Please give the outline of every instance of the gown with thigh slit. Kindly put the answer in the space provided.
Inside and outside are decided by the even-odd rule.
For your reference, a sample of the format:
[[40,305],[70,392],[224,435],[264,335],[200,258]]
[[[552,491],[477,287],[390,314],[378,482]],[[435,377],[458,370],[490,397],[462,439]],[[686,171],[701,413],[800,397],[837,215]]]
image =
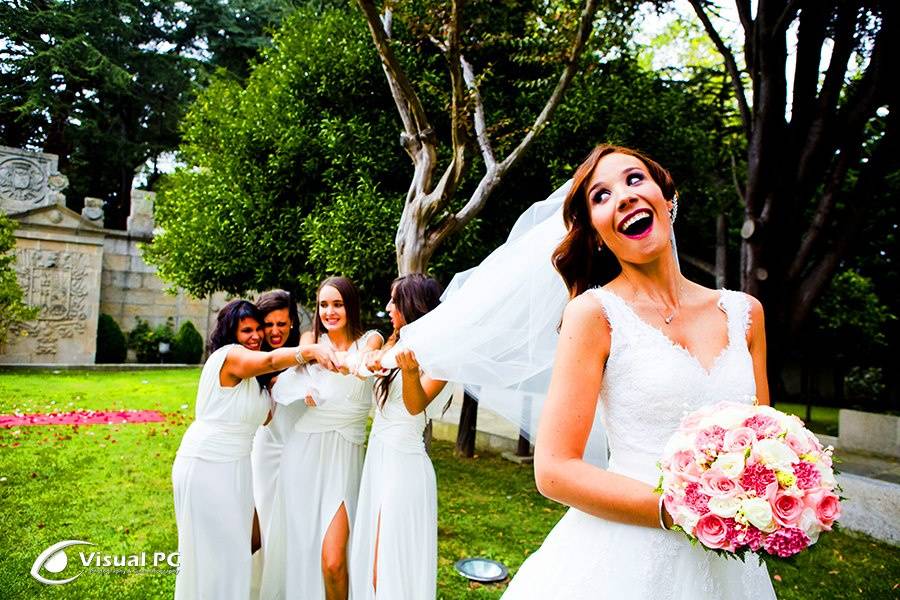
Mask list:
[[175,459],[172,472],[180,565],[175,586],[175,599],[246,599],[250,596],[251,578],[250,541],[253,511],[253,497],[250,456],[253,435],[268,413],[270,401],[254,378],[245,379],[233,387],[221,386],[219,376],[228,352],[236,346],[230,344],[212,353],[202,369],[196,401],[196,418],[185,433]]
[[[437,493],[434,469],[425,449],[423,435],[428,418],[439,412],[452,392],[448,384],[430,404],[426,413],[411,415],[406,408],[402,396],[402,375],[397,373],[389,388],[387,398],[382,407],[377,407],[368,443],[351,545],[350,568],[351,597],[355,600],[433,600],[436,596],[437,552]],[[372,585],[377,545],[377,589]]]
[[[728,343],[708,369],[683,347],[674,343],[660,330],[641,320],[624,300],[601,288],[590,291],[602,305],[611,330],[611,345],[597,409],[607,433],[610,453],[608,469],[655,486],[659,476],[656,464],[668,439],[677,430],[682,414],[723,401],[750,402],[755,392],[755,381],[746,336],[750,323],[750,304],[740,292],[722,291],[719,306],[727,317]],[[765,566],[749,555],[746,562],[725,558],[692,544],[683,533],[608,521],[571,507],[545,539],[541,547],[524,562],[503,596],[504,600],[572,600],[623,599],[686,600],[758,600],[776,597]]]
[[[329,372],[312,366],[315,371],[318,406],[306,409],[297,420],[283,448],[274,503],[262,580],[260,597],[269,600],[287,599],[324,600],[325,594],[322,567],[322,546],[325,534],[339,508],[344,505],[352,529],[363,462],[366,424],[372,397],[372,378],[362,379],[355,376]],[[359,352],[365,348],[366,335],[355,342],[349,352]],[[330,343],[326,334],[322,334],[319,342]]]

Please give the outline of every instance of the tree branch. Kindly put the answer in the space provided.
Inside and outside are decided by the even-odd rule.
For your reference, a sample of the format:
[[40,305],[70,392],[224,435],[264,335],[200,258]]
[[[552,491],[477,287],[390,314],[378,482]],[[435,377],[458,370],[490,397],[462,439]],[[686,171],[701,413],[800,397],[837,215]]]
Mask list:
[[779,17],[773,30],[775,34],[783,33],[796,15],[800,7],[800,4],[805,0],[790,0]]
[[[746,136],[749,138],[752,128],[751,113],[742,84],[740,72],[733,54],[724,42],[712,23],[703,7],[701,0],[689,0],[708,34],[725,61],[726,67],[731,77],[735,94]],[[746,36],[752,33],[745,31]],[[741,22],[744,23],[744,17]]]
[[716,269],[714,264],[694,256],[679,252],[679,258],[685,262],[714,277],[716,276]]
[[464,56],[460,55],[460,60],[462,67],[463,75],[474,105],[474,122],[477,141],[484,161],[488,168],[493,168],[496,164],[492,146],[488,135],[485,112],[483,102],[478,89],[475,75],[473,69]]
[[[404,127],[405,132],[401,139],[403,145],[417,167],[422,162],[433,164],[436,156],[433,139],[434,132],[428,120],[424,109],[408,78],[399,63],[390,45],[385,25],[391,22],[390,16],[386,14],[384,22],[378,13],[372,0],[356,0],[364,15],[378,53],[400,117]],[[424,185],[423,190],[427,189],[431,174],[419,178],[420,185]]]

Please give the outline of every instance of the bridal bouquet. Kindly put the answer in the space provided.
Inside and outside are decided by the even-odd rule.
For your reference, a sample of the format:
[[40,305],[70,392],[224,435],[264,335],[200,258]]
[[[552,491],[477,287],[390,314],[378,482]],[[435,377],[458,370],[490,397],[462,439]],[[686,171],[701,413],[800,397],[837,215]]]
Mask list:
[[782,558],[796,554],[815,542],[822,531],[829,531],[841,512],[837,485],[832,467],[832,447],[825,448],[796,416],[785,414],[770,407],[725,402],[688,414],[667,444],[659,465],[662,472],[658,491],[677,528],[710,549],[740,554],[762,551]]

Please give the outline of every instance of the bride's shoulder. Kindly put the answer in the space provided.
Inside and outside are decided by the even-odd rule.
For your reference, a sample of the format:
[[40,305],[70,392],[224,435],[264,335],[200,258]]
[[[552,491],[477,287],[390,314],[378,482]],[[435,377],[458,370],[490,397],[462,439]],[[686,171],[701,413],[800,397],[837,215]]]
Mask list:
[[586,291],[571,299],[566,306],[563,315],[563,323],[576,321],[579,325],[585,325],[593,322],[604,323],[608,323],[607,313],[603,298],[605,293],[610,292],[603,292],[601,288],[595,288]]

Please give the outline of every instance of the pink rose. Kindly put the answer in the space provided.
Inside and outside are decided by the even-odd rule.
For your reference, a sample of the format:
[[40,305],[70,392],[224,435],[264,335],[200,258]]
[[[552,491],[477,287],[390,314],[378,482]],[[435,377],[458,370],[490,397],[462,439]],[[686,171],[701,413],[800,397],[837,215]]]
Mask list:
[[679,473],[687,470],[694,462],[694,456],[692,452],[687,450],[675,452],[671,459],[670,466],[672,470]]
[[720,470],[716,468],[712,468],[703,473],[700,478],[700,485],[703,492],[710,496],[731,496],[736,490],[737,486],[735,482],[729,478]]
[[815,511],[815,515],[825,530],[830,530],[835,520],[839,519],[841,514],[840,502],[838,496],[828,491],[820,491],[808,494],[804,498],[804,503]]
[[800,455],[810,452],[813,448],[812,448],[808,438],[804,435],[796,435],[792,433],[788,433],[784,440],[787,446],[797,454]]
[[697,523],[694,533],[701,543],[709,548],[717,549],[729,546],[728,535],[728,530],[724,519],[712,513],[708,513],[701,517]]
[[785,527],[797,527],[802,513],[805,507],[803,502],[798,497],[785,494],[777,494],[772,503],[773,515],[777,523]]
[[756,439],[756,435],[754,430],[748,427],[740,427],[727,432],[724,437],[724,449],[729,452],[743,449],[749,447]]

